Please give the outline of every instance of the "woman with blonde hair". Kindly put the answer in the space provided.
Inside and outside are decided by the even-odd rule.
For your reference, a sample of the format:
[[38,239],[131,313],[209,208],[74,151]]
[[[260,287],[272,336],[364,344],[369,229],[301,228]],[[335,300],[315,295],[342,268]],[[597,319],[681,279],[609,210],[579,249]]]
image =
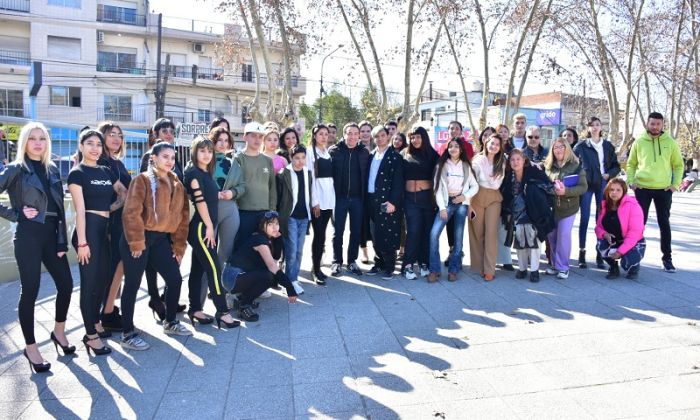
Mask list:
[[587,183],[586,174],[578,159],[574,154],[568,141],[560,137],[554,141],[544,162],[545,173],[554,184],[555,204],[554,210],[555,228],[547,235],[551,249],[551,266],[546,269],[546,274],[556,275],[558,279],[567,279],[569,275],[569,262],[572,240],[571,235],[575,217],[578,212],[580,196],[587,191]]
[[51,364],[43,359],[36,343],[34,332],[34,311],[40,283],[42,262],[56,284],[55,323],[50,337],[56,348],[60,346],[65,355],[75,353],[75,347],[68,344],[65,332],[65,323],[71,298],[73,282],[66,254],[68,245],[62,185],[58,169],[51,161],[51,141],[47,128],[41,123],[31,122],[24,126],[19,135],[16,159],[5,167],[0,174],[0,192],[8,192],[10,207],[0,204],[0,216],[17,224],[13,243],[21,284],[18,312],[20,325],[26,346],[23,352],[34,372],[45,372],[50,370]]

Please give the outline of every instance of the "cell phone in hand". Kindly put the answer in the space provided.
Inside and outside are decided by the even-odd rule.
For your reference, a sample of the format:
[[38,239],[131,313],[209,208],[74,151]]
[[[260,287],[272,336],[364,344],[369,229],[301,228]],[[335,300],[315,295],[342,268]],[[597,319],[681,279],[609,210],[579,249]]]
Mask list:
[[388,208],[388,204],[386,203],[382,203],[380,206],[380,211],[383,213],[387,213]]

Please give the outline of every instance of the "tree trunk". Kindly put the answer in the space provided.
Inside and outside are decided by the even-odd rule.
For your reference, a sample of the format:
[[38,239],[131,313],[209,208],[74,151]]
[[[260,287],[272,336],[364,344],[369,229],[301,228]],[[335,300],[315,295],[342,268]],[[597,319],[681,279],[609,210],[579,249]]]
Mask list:
[[248,112],[252,115],[257,116],[259,113],[259,104],[261,87],[260,86],[260,74],[255,53],[254,39],[252,31],[245,11],[245,7],[242,0],[238,0],[239,11],[245,27],[248,39],[249,46],[252,59],[252,64],[255,74],[255,92],[254,97],[249,106]]
[[676,75],[678,58],[680,54],[681,45],[680,47],[681,36],[684,24],[685,14],[685,1],[681,0],[681,6],[674,46],[672,71],[671,96],[670,95],[671,108],[669,120],[669,131],[672,133],[676,132],[676,101],[677,79]]
[[610,132],[609,139],[616,145],[619,129],[618,106],[614,77],[609,62],[606,49],[598,23],[594,0],[589,0],[591,16],[595,32],[596,40],[600,57],[604,87],[608,98],[608,102],[610,125]]
[[420,116],[418,111],[426,81],[427,81],[428,75],[433,62],[434,56],[441,37],[442,30],[445,20],[445,16],[443,16],[438,27],[438,28],[433,45],[431,49],[427,64],[421,82],[420,88],[417,95],[411,117],[409,121],[411,123],[416,120]]
[[[632,69],[635,49],[634,45],[635,45],[634,41],[638,36],[641,37],[639,33],[639,25],[643,8],[646,0],[641,0],[636,16],[634,16],[634,23],[632,35],[632,42],[630,46],[630,51],[628,56],[627,71],[627,79],[626,83],[627,87],[627,93],[625,105],[624,119],[624,128],[623,143],[632,136],[632,130],[630,126],[630,117],[629,117],[631,101],[633,93],[632,78]],[[634,13],[634,10],[630,7],[629,9],[630,13]],[[642,63],[640,59],[639,67],[642,68]]]
[[474,0],[475,9],[477,13],[477,17],[479,24],[481,33],[483,54],[484,54],[484,82],[482,90],[482,102],[479,120],[479,131],[483,130],[486,126],[487,105],[489,97],[490,86],[489,65],[489,49],[485,26],[485,22],[479,0]]
[[527,20],[524,28],[523,28],[513,60],[507,91],[506,103],[504,113],[502,119],[502,123],[507,124],[510,117],[510,103],[512,99],[512,93],[514,89],[514,81],[517,68],[521,55],[523,46],[536,12],[539,8],[540,0],[535,0]]
[[531,46],[523,75],[521,79],[515,105],[515,112],[519,111],[520,101],[523,93],[525,82],[526,82],[533,58],[537,46],[542,32],[546,22],[549,18],[549,14],[553,0],[549,0],[544,14],[540,25],[536,33],[535,37]]
[[283,50],[283,67],[285,86],[285,93],[284,114],[284,118],[294,120],[296,115],[293,92],[292,91],[291,66],[291,48],[289,42],[286,28],[279,0],[272,1],[282,40]]
[[404,64],[404,97],[402,110],[402,114],[406,119],[409,114],[411,87],[411,62],[413,26],[415,21],[414,16],[414,8],[415,0],[407,0],[408,2],[406,38]]
[[263,57],[267,78],[268,92],[266,108],[266,119],[274,119],[274,106],[273,102],[276,90],[274,84],[272,67],[267,47],[267,43],[265,37],[263,25],[260,19],[255,2],[255,0],[248,0],[248,6],[258,42],[258,47]]
[[465,84],[461,66],[459,60],[452,38],[450,34],[449,29],[446,24],[445,20],[443,20],[442,24],[445,30],[446,37],[447,37],[451,52],[457,67],[458,76],[460,80],[461,85],[464,96],[467,114],[471,132],[473,136],[475,132],[475,127],[471,113],[468,95]]
[[358,57],[362,65],[364,72],[366,76],[369,89],[373,92],[376,92],[374,85],[372,81],[371,74],[368,68],[366,61],[363,56],[361,48],[357,40],[353,29],[351,25],[346,12],[340,0],[336,0],[338,7],[340,10],[345,24],[352,41],[353,45],[357,51]]

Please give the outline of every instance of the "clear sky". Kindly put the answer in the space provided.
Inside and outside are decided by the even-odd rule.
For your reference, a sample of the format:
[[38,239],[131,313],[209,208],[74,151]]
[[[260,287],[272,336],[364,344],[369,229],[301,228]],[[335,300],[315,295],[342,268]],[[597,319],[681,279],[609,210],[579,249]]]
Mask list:
[[[351,42],[342,24],[325,25],[326,38],[329,45],[346,45],[327,60],[324,67],[324,86],[327,91],[334,87],[339,91],[357,101],[367,82],[351,46]],[[214,11],[216,0],[150,0],[150,9],[165,16],[183,19],[170,19],[170,23],[177,23],[187,28],[191,19],[221,24],[227,21],[226,17]],[[322,55],[313,56],[309,54],[302,57],[301,68],[301,75],[307,79],[307,94],[304,98],[304,102],[311,103],[318,97]],[[451,56],[449,62],[441,63],[439,67],[431,71],[428,80],[432,80],[434,89],[460,92],[461,88]],[[394,92],[395,102],[402,102],[403,94],[403,66],[398,57],[382,62],[388,91]],[[380,56],[389,48],[399,42],[404,34],[396,29],[396,22],[388,20],[379,24],[376,30],[375,37]],[[483,55],[479,50],[467,53],[462,61],[464,67],[466,85],[469,90],[473,80],[483,79]],[[563,89],[561,83],[544,84],[534,76],[530,76],[525,93],[539,93]],[[506,69],[495,66],[495,70],[491,73],[491,90],[504,92],[507,84]],[[422,76],[414,72],[412,78],[412,97],[416,96]],[[308,0],[296,0],[299,10],[304,10]],[[565,90],[576,93],[577,87],[565,86]],[[417,38],[428,36],[433,34],[419,34]],[[371,57],[367,49],[366,59],[371,61]]]

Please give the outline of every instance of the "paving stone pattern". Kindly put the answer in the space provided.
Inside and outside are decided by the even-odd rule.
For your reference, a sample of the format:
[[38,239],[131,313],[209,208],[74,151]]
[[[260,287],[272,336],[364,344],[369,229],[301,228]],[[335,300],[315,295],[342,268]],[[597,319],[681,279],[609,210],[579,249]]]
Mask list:
[[[438,284],[400,278],[388,281],[366,275],[359,278],[345,275],[320,288],[308,282],[310,236],[308,238],[301,280],[306,292],[296,305],[289,305],[280,291],[260,304],[261,321],[228,331],[200,325],[192,338],[166,336],[147,308],[145,281],[137,303],[136,322],[153,348],[145,352],[124,351],[113,339],[107,342],[115,351],[108,357],[89,357],[81,346],[73,357],[57,356],[48,338],[52,327],[55,289],[49,277],[44,278],[36,310],[36,333],[43,356],[53,365],[51,374],[31,374],[22,355],[23,341],[17,318],[18,281],[0,286],[0,418],[58,418],[255,419],[324,418],[354,419],[501,418],[536,419],[587,418],[700,418],[700,227],[697,216],[700,194],[675,194],[672,214],[676,274],[662,273],[657,231],[652,210],[647,234],[648,252],[639,280],[607,281],[602,270],[572,268],[569,280],[556,280],[546,275],[538,285],[514,279],[512,273],[498,271],[496,280],[487,284],[465,266],[456,283],[446,282],[446,272]],[[84,332],[80,315],[77,267],[72,267],[76,285],[68,319],[69,341],[78,345]],[[181,301],[187,298],[185,278]],[[213,306],[208,302],[206,310],[213,314]],[[588,254],[594,255],[592,238]]]

